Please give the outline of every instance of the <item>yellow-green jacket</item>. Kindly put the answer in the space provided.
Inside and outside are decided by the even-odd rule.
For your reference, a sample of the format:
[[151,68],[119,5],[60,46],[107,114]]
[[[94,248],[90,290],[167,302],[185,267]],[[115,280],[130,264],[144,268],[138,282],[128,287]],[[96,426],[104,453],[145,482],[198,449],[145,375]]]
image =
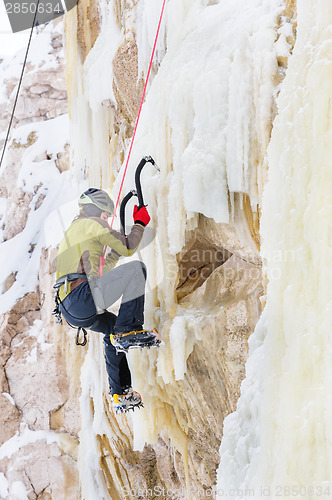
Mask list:
[[[105,245],[110,247],[112,251],[107,255],[103,271],[104,273],[114,268],[120,257],[133,255],[139,245],[144,232],[144,228],[140,223],[133,224],[130,234],[126,237],[111,228],[108,223],[97,217],[88,217],[80,214],[72,223],[66,232],[60,244],[57,258],[56,279],[71,273],[84,273],[90,276],[98,276],[100,258],[103,254]],[[70,292],[70,285],[66,294],[63,285],[59,291],[60,300],[63,300]]]

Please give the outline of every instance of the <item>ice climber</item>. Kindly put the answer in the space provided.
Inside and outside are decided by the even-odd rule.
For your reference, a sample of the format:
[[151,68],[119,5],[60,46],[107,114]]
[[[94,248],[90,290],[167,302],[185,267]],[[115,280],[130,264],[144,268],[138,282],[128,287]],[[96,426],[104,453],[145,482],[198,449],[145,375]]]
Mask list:
[[[132,256],[140,244],[144,231],[151,219],[145,206],[138,209],[135,204],[133,216],[134,222],[129,235],[125,237],[109,226],[108,219],[114,211],[114,203],[107,193],[101,189],[90,188],[82,194],[78,201],[80,211],[67,230],[59,246],[56,274],[57,297],[59,310],[68,323],[76,327],[85,327],[104,334],[105,361],[113,404],[116,411],[126,411],[142,405],[141,395],[132,389],[131,375],[126,356],[126,342],[131,339],[140,340],[140,346],[148,346],[151,332],[143,330],[144,314],[144,300],[146,276],[146,267],[141,261],[132,261],[115,267],[121,256]],[[99,260],[106,245],[111,249],[106,257],[102,275],[100,277]],[[120,309],[117,316],[106,310],[122,296]]]

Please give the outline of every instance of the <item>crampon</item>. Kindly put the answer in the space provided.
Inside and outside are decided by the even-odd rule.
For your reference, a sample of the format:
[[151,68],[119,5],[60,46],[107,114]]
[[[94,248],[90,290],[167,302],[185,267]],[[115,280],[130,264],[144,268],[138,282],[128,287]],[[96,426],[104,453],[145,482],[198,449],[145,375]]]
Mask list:
[[131,388],[126,391],[126,393],[122,395],[114,394],[113,397],[113,407],[116,413],[126,413],[131,410],[135,411],[135,408],[139,408],[144,407],[141,396],[138,392],[134,391]]
[[158,334],[155,330],[140,330],[138,331],[132,331],[124,333],[116,334],[111,334],[110,337],[112,345],[115,347],[117,351],[128,352],[129,349],[134,348],[142,348],[159,347],[161,343]]

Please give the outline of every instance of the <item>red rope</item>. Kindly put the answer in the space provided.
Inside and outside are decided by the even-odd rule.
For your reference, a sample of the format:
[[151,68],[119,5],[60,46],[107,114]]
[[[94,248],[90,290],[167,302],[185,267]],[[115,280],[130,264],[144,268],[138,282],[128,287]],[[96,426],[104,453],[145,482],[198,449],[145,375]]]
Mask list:
[[[166,0],[163,0],[163,3],[157,30],[150,61],[147,75],[144,87],[141,101],[140,106],[135,125],[134,131],[131,142],[127,159],[121,183],[113,215],[110,227],[112,227],[114,220],[117,208],[118,208],[120,198],[129,162],[138,125],[146,93],[148,82],[151,70],[156,47],[159,35],[161,24],[163,17]],[[102,277],[102,270],[105,263],[105,258],[107,247],[105,246],[104,252],[102,257],[100,257],[99,273]]]

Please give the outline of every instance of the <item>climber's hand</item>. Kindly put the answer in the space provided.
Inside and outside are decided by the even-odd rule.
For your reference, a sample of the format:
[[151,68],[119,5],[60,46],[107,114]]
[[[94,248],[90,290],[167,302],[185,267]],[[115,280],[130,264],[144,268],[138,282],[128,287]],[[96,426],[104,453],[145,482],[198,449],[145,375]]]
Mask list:
[[139,209],[138,208],[136,204],[134,207],[133,216],[134,222],[140,224],[145,227],[146,226],[147,226],[150,220],[150,217],[148,212],[145,206],[144,206]]

